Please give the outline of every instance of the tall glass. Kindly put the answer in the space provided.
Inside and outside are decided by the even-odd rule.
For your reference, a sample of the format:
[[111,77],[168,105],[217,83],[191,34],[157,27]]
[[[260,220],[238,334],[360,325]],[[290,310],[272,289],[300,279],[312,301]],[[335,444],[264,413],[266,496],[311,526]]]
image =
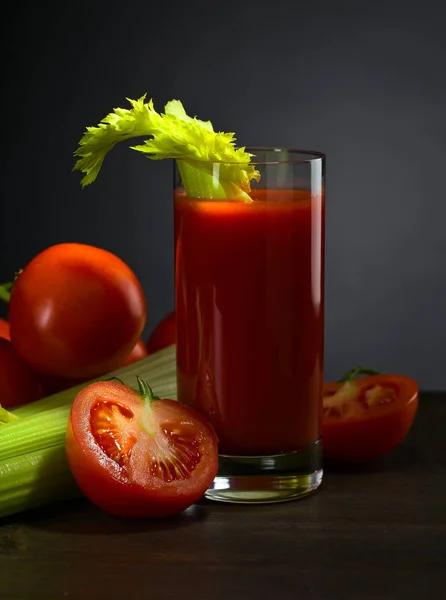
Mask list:
[[[289,500],[306,495],[319,487],[322,478],[321,417],[323,375],[324,315],[324,271],[325,157],[322,153],[274,148],[248,148],[261,177],[259,182],[251,181],[251,203],[235,200],[211,200],[204,197],[188,197],[183,187],[179,170],[175,166],[175,268],[177,335],[177,372],[178,400],[192,406],[207,417],[214,427],[219,439],[219,473],[205,496],[219,501],[253,503]],[[222,165],[214,162],[211,171],[217,184]]]

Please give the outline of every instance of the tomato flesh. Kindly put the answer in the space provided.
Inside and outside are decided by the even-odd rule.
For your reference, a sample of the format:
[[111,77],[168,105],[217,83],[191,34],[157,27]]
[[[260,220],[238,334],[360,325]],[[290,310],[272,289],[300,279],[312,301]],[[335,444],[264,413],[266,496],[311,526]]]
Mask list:
[[323,440],[324,456],[328,459],[345,462],[368,462],[379,458],[395,449],[407,435],[414,421],[418,406],[418,388],[416,382],[410,378],[396,375],[380,375],[367,377],[343,384],[328,383],[324,387],[323,416]]
[[164,444],[164,452],[160,452],[160,457],[152,462],[150,468],[151,474],[169,483],[176,480],[186,480],[192,472],[197,466],[201,458],[197,440],[180,434],[164,427],[163,430],[167,443]]
[[133,413],[129,408],[117,403],[113,403],[106,401],[98,401],[92,408],[90,412],[90,420],[93,436],[96,442],[105,454],[121,466],[127,463],[129,459],[131,451],[137,439],[135,434],[128,428],[127,423],[133,419]]
[[86,496],[99,507],[115,515],[129,517],[164,517],[183,510],[201,498],[214,479],[218,466],[218,442],[213,428],[204,418],[189,407],[172,400],[143,400],[139,394],[124,385],[113,382],[99,382],[90,385],[80,392],[73,403],[67,431],[67,454],[71,469],[79,486]]

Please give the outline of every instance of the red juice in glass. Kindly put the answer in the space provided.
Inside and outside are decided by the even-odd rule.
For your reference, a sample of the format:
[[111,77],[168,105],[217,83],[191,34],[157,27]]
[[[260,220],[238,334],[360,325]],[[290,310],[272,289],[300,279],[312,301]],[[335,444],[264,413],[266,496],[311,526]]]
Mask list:
[[[243,484],[243,493],[229,501],[265,501],[290,498],[257,495],[257,500],[248,498],[255,477],[278,473],[271,485],[277,488],[279,480],[322,472],[319,464],[323,373],[324,308],[324,229],[323,158],[317,155],[318,169],[305,156],[286,168],[294,175],[291,180],[295,187],[281,189],[271,185],[278,177],[264,176],[250,192],[252,202],[188,198],[179,186],[175,194],[177,361],[178,400],[193,406],[211,421],[219,437],[219,452],[222,457],[239,457],[238,464],[232,466],[235,476],[255,476]],[[309,183],[303,190],[296,186],[306,178],[295,176],[297,169],[309,171]],[[303,495],[303,490],[296,486],[294,497]],[[277,464],[265,461],[266,457],[276,457]],[[320,174],[320,182],[315,181],[313,170]],[[266,174],[271,173],[272,165],[268,164]]]

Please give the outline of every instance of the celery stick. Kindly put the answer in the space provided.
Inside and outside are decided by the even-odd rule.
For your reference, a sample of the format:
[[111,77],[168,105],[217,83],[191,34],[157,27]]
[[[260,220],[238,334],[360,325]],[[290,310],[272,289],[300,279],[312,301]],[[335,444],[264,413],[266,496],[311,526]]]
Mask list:
[[0,518],[7,516],[49,503],[72,498],[80,497],[81,493],[72,476],[68,464],[64,445],[60,445],[0,461]]
[[8,424],[16,421],[21,417],[19,417],[10,411],[7,410],[0,405],[0,425]]
[[[89,384],[86,383],[17,409],[12,414],[4,411],[7,417],[0,424],[0,517],[6,516],[37,506],[66,498],[76,497],[80,493],[73,480],[65,454],[65,436],[72,403],[78,391]],[[106,375],[98,380],[104,380],[115,376],[135,388],[137,375],[148,381],[156,394],[161,397],[176,399],[176,377],[175,346],[171,346],[133,364]],[[16,416],[17,420],[11,420],[9,416]]]
[[65,443],[65,436],[71,405],[63,406],[20,419],[0,429],[0,461],[20,456],[27,453]]

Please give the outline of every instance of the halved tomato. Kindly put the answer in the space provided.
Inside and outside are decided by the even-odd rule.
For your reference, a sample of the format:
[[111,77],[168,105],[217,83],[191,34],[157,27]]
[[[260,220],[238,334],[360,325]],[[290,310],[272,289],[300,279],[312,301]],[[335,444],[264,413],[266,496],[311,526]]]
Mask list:
[[[323,410],[323,445],[324,457],[333,460],[347,462],[367,462],[377,459],[390,452],[403,441],[412,426],[418,407],[418,385],[413,379],[402,375],[381,374],[367,376],[354,380],[350,378],[340,383],[326,383],[324,387]],[[359,373],[359,369],[353,372],[353,376]]]
[[82,390],[77,396],[72,406],[67,431],[66,445],[68,460],[74,477],[83,493],[101,509],[118,516],[139,518],[148,517],[164,517],[183,510],[201,498],[214,479],[218,466],[218,441],[212,426],[193,409],[174,400],[158,399],[147,384],[138,378],[139,392],[118,382],[108,381],[93,383]]

